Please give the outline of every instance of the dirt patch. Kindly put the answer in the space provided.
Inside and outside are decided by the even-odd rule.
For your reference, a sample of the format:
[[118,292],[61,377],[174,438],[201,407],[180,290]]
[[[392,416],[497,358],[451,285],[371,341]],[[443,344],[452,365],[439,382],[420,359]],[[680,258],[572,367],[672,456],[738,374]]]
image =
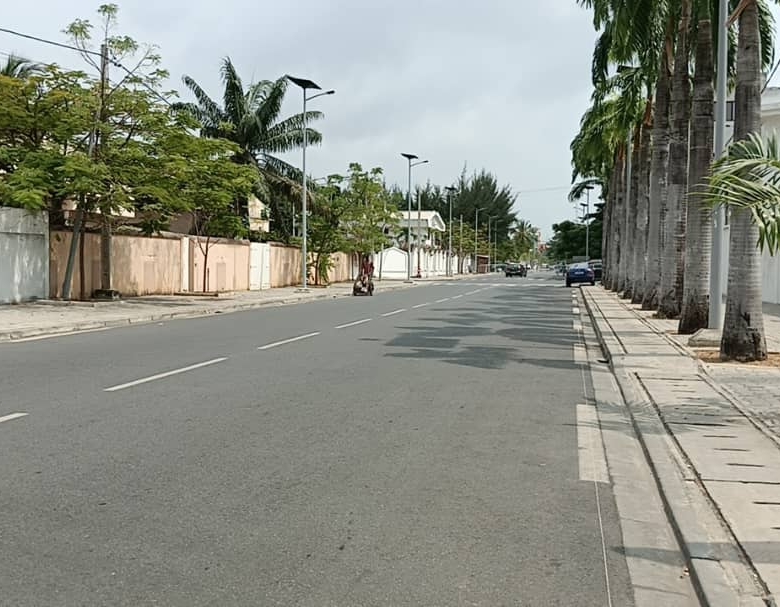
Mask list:
[[729,360],[725,361],[720,359],[720,352],[716,349],[704,349],[695,351],[698,358],[704,362],[709,363],[726,364],[753,367],[775,368],[780,369],[780,352],[769,352],[766,360],[743,363],[733,360]]

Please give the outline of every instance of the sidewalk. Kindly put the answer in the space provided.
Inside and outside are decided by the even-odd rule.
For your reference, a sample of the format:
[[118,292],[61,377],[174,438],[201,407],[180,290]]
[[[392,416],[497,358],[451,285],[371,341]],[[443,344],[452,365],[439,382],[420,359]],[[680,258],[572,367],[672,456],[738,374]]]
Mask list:
[[[654,473],[671,522],[689,564],[691,577],[705,605],[775,605],[771,597],[780,597],[780,368],[701,363],[686,345],[688,337],[674,335],[677,321],[659,321],[601,288],[583,288],[581,292],[602,347],[617,380],[632,421]],[[767,314],[767,330],[771,335],[769,350],[780,350],[780,318]]]
[[[65,302],[47,300],[24,304],[0,306],[0,342],[82,331],[161,321],[177,318],[204,316],[212,314],[227,313],[264,307],[351,296],[352,281],[345,283],[336,283],[326,288],[312,287],[307,293],[299,293],[296,287],[289,287],[221,294],[217,297],[192,295],[180,296],[151,296],[130,298],[116,301]],[[376,294],[438,282],[446,282],[467,278],[468,274],[451,277],[442,276],[426,279],[417,279],[411,284],[398,280],[375,281]]]

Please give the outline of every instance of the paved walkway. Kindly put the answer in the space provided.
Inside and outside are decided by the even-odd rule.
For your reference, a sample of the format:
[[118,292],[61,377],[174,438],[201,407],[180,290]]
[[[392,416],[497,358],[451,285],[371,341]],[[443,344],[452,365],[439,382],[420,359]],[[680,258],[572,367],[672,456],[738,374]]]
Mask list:
[[[18,340],[50,335],[160,321],[183,317],[203,316],[218,313],[226,313],[274,305],[284,305],[322,299],[351,296],[352,282],[334,284],[326,288],[311,288],[305,293],[299,293],[297,287],[289,287],[222,294],[218,297],[190,295],[186,296],[146,296],[107,302],[74,302],[42,301],[25,304],[0,306],[0,341]],[[412,285],[401,281],[376,281],[376,293],[434,283],[468,278],[467,274],[453,277],[441,277],[415,280]]]
[[[675,334],[676,323],[654,319],[600,288],[584,288],[581,292],[623,394],[635,428],[651,462],[671,520],[689,558],[691,576],[708,605],[773,605],[770,597],[780,597],[780,400],[780,369],[717,364],[703,365]],[[771,351],[780,343],[780,318],[767,316]]]

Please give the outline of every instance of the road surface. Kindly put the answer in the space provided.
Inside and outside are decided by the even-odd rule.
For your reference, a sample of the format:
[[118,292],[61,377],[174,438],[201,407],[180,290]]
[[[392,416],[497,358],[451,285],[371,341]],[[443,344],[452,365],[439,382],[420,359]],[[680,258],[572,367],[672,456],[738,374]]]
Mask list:
[[240,605],[332,607],[363,606],[630,606],[633,601],[614,498],[609,484],[582,478],[577,435],[577,406],[585,402],[584,373],[577,363],[571,292],[557,281],[536,277],[507,279],[499,275],[408,289],[369,297],[342,299],[0,345],[0,604],[12,606],[217,606]]

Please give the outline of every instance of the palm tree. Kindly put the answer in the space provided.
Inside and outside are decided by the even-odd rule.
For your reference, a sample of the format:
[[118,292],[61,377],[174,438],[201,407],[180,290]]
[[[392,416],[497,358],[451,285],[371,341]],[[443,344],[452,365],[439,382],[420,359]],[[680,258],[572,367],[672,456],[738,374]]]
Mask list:
[[713,55],[712,32],[710,16],[710,2],[698,0],[697,5],[698,15],[693,96],[689,169],[689,197],[687,208],[684,281],[682,308],[678,330],[679,334],[692,334],[708,325],[709,309],[709,276],[712,236],[710,211],[697,200],[697,186],[703,182],[709,173],[713,149],[714,129]]
[[[767,359],[767,349],[763,321],[761,283],[761,260],[756,245],[760,237],[759,228],[753,220],[754,215],[751,210],[740,206],[733,205],[730,221],[729,268],[725,319],[720,349],[721,357],[743,361]],[[751,135],[760,134],[761,124],[761,85],[762,81],[759,12],[759,0],[742,0],[737,10],[739,23],[735,99],[735,113],[734,136],[735,141],[751,140]]]
[[22,79],[36,74],[42,71],[43,67],[41,64],[28,60],[12,53],[8,55],[5,63],[0,68],[0,75],[12,78]]
[[681,9],[678,28],[671,88],[671,136],[669,158],[667,199],[665,222],[665,230],[660,287],[658,315],[663,318],[676,318],[680,315],[682,295],[685,247],[686,211],[686,195],[688,183],[688,161],[690,106],[690,79],[688,62],[690,53],[689,35],[691,15],[691,0],[681,0]]
[[[224,88],[222,105],[213,100],[193,78],[184,75],[183,82],[196,98],[196,103],[181,103],[174,106],[175,110],[188,114],[200,123],[202,137],[225,138],[237,144],[241,150],[235,159],[238,163],[255,165],[268,185],[294,192],[301,180],[301,174],[299,170],[276,156],[302,147],[304,118],[301,112],[279,121],[282,103],[289,83],[285,77],[274,80],[262,80],[245,88],[230,58],[224,58],[221,69],[221,76]],[[307,127],[307,143],[318,144],[321,140],[321,134],[317,131]],[[322,118],[322,112],[308,111],[306,115],[306,123]],[[272,220],[277,220],[282,211],[273,205],[274,196],[272,202]]]

